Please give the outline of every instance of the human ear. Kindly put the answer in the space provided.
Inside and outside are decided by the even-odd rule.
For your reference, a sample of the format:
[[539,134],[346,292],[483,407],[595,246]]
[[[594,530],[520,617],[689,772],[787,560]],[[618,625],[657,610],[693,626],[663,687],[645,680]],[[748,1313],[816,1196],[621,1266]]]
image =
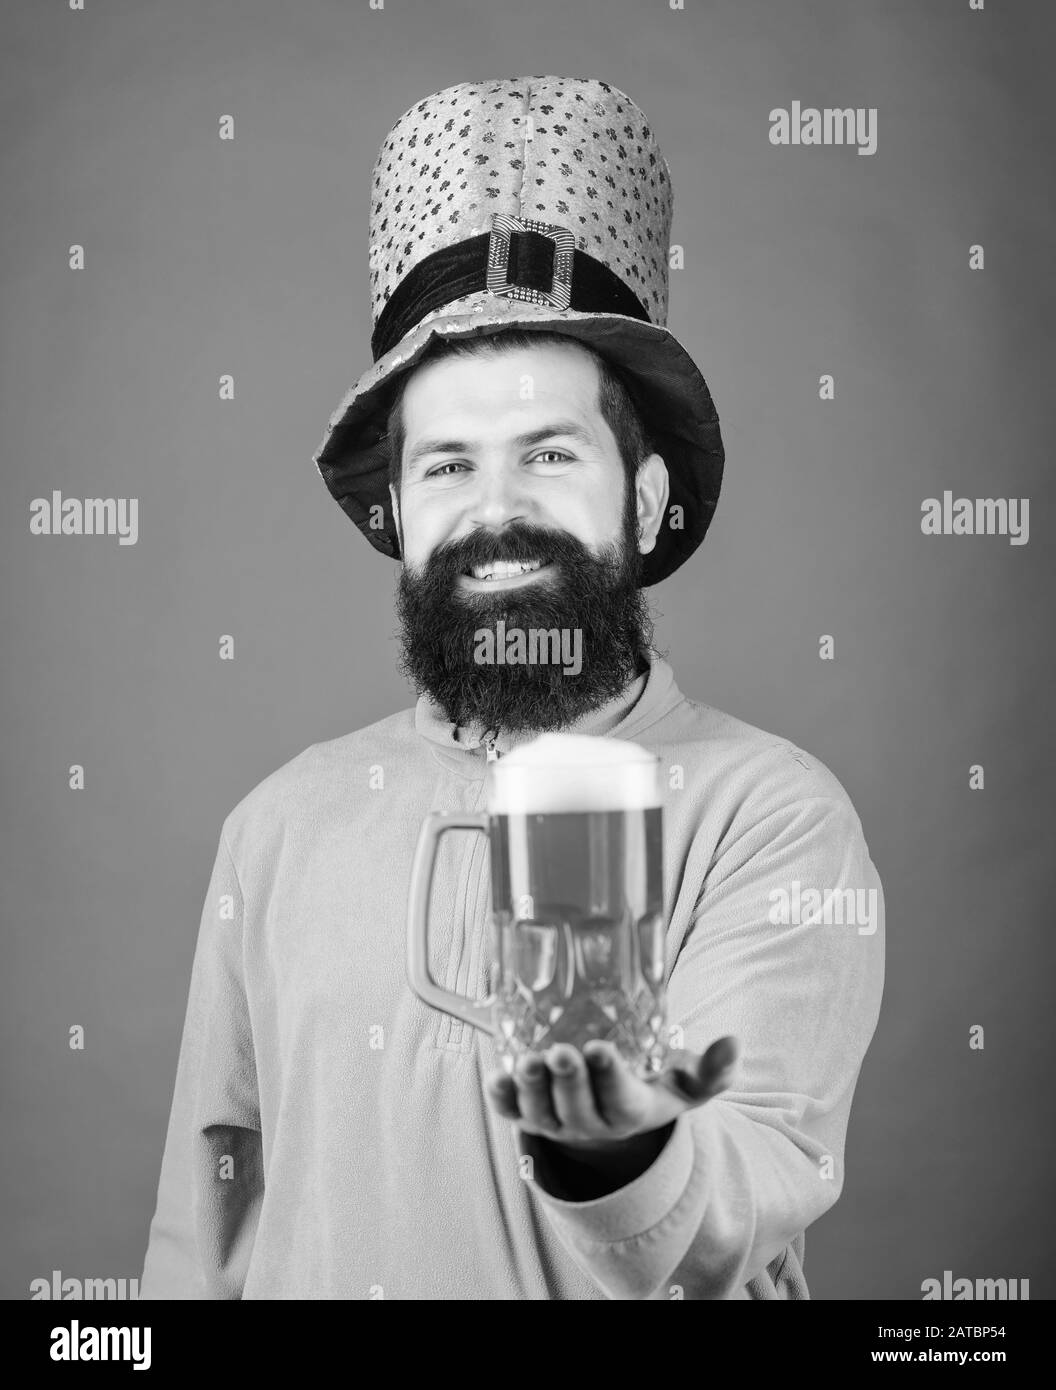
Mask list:
[[389,490],[392,509],[392,513],[401,555],[404,553],[401,521],[398,495],[393,485],[389,483]]
[[639,467],[636,477],[636,505],[639,536],[639,548],[642,554],[647,554],[655,548],[658,533],[664,517],[670,491],[668,471],[661,456],[653,452]]

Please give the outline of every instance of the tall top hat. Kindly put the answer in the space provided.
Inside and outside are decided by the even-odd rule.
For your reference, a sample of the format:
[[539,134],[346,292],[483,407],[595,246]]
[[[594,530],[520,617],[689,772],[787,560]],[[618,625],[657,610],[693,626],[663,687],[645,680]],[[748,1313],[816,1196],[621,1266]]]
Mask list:
[[374,364],[349,389],[334,414],[314,460],[330,492],[377,550],[400,558],[389,493],[388,408],[399,377],[413,367],[432,338],[486,335],[513,327],[555,332],[582,341],[609,361],[626,384],[670,476],[669,508],[653,551],[644,557],[641,585],[656,584],[680,566],[703,540],[719,496],[725,456],[717,416],[706,380],[666,326],[672,189],[668,168],[642,111],[621,90],[595,79],[534,76],[454,85],[418,102],[390,129],[374,166],[369,230]]

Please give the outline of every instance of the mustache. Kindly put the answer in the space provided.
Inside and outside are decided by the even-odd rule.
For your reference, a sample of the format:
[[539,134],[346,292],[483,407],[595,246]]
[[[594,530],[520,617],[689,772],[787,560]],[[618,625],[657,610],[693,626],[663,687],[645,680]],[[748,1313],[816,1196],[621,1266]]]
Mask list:
[[527,523],[514,523],[500,531],[479,528],[467,536],[437,547],[420,571],[440,581],[452,580],[479,565],[497,561],[521,562],[538,561],[542,564],[575,565],[594,558],[583,542],[569,533]]

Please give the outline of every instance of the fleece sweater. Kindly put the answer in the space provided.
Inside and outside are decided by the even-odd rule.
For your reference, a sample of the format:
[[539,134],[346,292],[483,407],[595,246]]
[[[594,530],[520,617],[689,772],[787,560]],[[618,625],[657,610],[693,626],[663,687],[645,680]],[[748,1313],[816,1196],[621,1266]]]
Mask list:
[[[822,763],[791,744],[681,694],[668,662],[654,657],[619,698],[570,727],[632,740],[659,754],[665,774],[664,855],[668,1021],[683,1030],[682,1046],[701,1053],[721,1035],[736,1037],[741,1054],[730,1090],[677,1119],[653,1164],[626,1185],[593,1200],[570,1201],[551,1191],[536,1142],[490,1108],[483,1082],[498,1064],[491,1036],[422,1004],[405,981],[406,912],[411,861],[426,813],[483,811],[486,761],[519,742],[451,725],[430,700],[346,736],[313,745],[261,782],[225,817],[200,923],[157,1198],[140,1289],[144,1299],[656,1300],[805,1299],[804,1230],[836,1202],[844,1182],[844,1143],[855,1085],[879,1013],[884,967],[883,894],[858,818],[843,787]],[[431,906],[431,970],[437,981],[479,999],[487,993],[490,878],[486,838],[452,831],[441,840]]]

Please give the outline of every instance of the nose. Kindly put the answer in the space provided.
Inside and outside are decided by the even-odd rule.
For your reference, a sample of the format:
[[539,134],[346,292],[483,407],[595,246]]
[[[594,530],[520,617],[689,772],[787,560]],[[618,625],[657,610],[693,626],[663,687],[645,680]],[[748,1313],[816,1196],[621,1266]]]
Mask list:
[[499,466],[492,468],[482,468],[478,474],[478,485],[470,507],[469,520],[473,526],[487,529],[500,530],[514,521],[526,521],[530,519],[531,505],[525,493],[521,476],[516,468]]

